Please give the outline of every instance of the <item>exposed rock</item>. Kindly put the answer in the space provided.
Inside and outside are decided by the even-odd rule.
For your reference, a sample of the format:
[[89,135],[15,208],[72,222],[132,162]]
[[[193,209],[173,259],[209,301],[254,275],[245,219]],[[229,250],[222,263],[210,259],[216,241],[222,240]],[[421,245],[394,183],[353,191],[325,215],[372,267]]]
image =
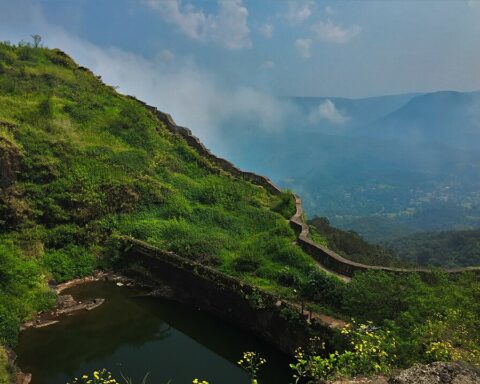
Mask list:
[[28,384],[31,382],[32,378],[32,374],[30,373],[24,373],[20,371],[20,372],[17,373],[17,381],[16,379],[17,384]]
[[389,380],[388,384],[480,384],[480,369],[464,363],[456,362],[452,363],[436,362],[428,365],[422,365],[418,364],[395,375]]
[[384,376],[376,376],[374,377],[360,377],[345,379],[338,379],[328,383],[331,384],[388,384],[388,379]]
[[58,309],[55,311],[55,315],[68,314],[70,314],[77,311],[83,310],[87,310],[89,311],[94,309],[98,307],[103,304],[105,300],[101,298],[95,298],[97,299],[90,300],[83,302],[77,302],[76,303],[74,299],[74,304],[67,307],[62,308]]
[[60,309],[70,307],[76,304],[77,303],[73,297],[72,295],[68,294],[64,295],[62,295],[58,296],[57,303],[58,308]]

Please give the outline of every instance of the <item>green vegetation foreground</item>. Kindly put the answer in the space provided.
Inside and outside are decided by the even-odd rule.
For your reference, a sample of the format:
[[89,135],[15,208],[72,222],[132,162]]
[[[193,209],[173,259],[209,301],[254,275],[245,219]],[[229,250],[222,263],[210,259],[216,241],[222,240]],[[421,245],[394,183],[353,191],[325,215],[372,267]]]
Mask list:
[[290,300],[307,301],[310,308],[334,313],[344,318],[356,317],[361,321],[372,320],[374,329],[389,330],[397,339],[398,346],[392,365],[408,365],[414,362],[440,359],[461,359],[478,363],[480,339],[480,287],[475,277],[467,274],[449,280],[439,273],[424,283],[416,274],[397,276],[372,272],[356,275],[348,285],[315,269],[315,264],[294,242],[295,236],[286,219],[293,214],[294,204],[291,194],[273,195],[260,187],[226,173],[197,153],[180,137],[172,133],[148,110],[138,102],[105,85],[89,71],[78,66],[61,51],[21,44],[17,47],[3,42],[0,46],[0,256],[0,344],[14,346],[20,324],[38,311],[49,309],[56,300],[46,284],[50,278],[59,282],[87,275],[97,267],[111,268],[122,257],[120,236],[128,235],[218,269]]

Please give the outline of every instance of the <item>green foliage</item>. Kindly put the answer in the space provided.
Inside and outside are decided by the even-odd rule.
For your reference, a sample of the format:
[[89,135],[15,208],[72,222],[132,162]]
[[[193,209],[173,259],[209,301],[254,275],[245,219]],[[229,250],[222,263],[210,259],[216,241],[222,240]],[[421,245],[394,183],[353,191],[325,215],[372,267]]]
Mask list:
[[296,287],[300,286],[302,280],[300,274],[295,270],[287,266],[280,269],[280,270],[277,275],[277,279],[279,283],[280,284],[287,287]]
[[475,230],[454,231],[432,232],[422,232],[398,238],[385,242],[384,246],[392,251],[400,259],[426,266],[463,267],[480,265],[480,230]]
[[[0,42],[0,112],[1,136],[13,146],[21,164],[21,170],[9,188],[2,192],[1,212],[11,216],[3,216],[0,232],[0,343],[14,344],[19,324],[37,311],[48,308],[53,299],[44,283],[51,276],[60,281],[87,275],[98,265],[109,267],[120,260],[123,248],[121,236],[128,235],[234,275],[274,293],[281,293],[293,301],[301,299],[365,321],[370,320],[397,336],[398,365],[431,359],[434,354],[454,358],[463,350],[477,357],[473,344],[480,345],[478,333],[480,316],[478,282],[468,274],[452,281],[440,275],[433,275],[428,283],[413,275],[388,275],[374,272],[356,275],[348,285],[316,270],[314,263],[294,242],[295,236],[286,219],[293,214],[294,202],[290,194],[275,196],[245,180],[228,175],[189,146],[180,136],[173,134],[142,104],[117,93],[88,71],[79,67],[66,55],[59,51],[23,44],[16,46]],[[387,263],[389,256],[366,244],[354,234],[342,234],[324,225],[329,245],[338,251]],[[468,320],[472,332],[463,339],[454,324],[456,317]],[[445,347],[434,349],[438,342],[451,344],[454,351]],[[286,311],[281,316],[292,317],[300,315]],[[448,310],[460,311],[454,317]]]
[[262,258],[257,254],[248,249],[246,249],[243,254],[234,260],[233,264],[235,271],[244,273],[247,272],[254,272],[258,270],[262,263]]
[[51,272],[54,278],[57,282],[62,282],[76,278],[85,276],[92,273],[96,265],[96,258],[87,250],[85,248],[70,244],[64,248],[47,251],[43,258],[43,263],[47,269]]
[[14,246],[12,242],[4,240],[0,242],[0,344],[15,345],[20,323],[24,321],[34,312],[48,309],[54,302],[54,296],[44,285],[42,273],[38,263],[23,256],[20,250]]
[[0,344],[0,384],[11,384],[13,381],[11,370],[8,363],[8,358],[6,350]]
[[341,303],[346,289],[344,284],[337,278],[322,271],[314,269],[307,276],[306,280],[302,282],[300,289],[301,295],[308,300],[318,303],[326,304],[334,307]]
[[437,358],[448,360],[466,360],[479,365],[480,347],[480,285],[477,277],[473,274],[466,273],[453,277],[449,277],[440,273],[432,273],[427,282],[415,274],[392,274],[376,271],[372,271],[355,275],[345,291],[343,301],[344,311],[360,321],[372,320],[376,325],[386,327],[397,336],[397,365],[407,366],[419,361],[429,362]]
[[290,365],[294,372],[295,384],[300,383],[312,384],[342,376],[370,375],[390,372],[394,365],[395,360],[396,340],[390,331],[373,327],[371,323],[357,325],[353,322],[352,326],[343,328],[342,333],[349,338],[349,348],[341,352],[325,353],[325,344],[316,338],[311,340],[312,345],[309,351],[305,351],[301,348],[297,349],[295,355],[296,361]]
[[284,217],[288,219],[292,217],[294,215],[295,211],[295,201],[294,197],[292,193],[288,191],[282,193],[280,201],[276,204],[273,208],[274,211],[280,214]]

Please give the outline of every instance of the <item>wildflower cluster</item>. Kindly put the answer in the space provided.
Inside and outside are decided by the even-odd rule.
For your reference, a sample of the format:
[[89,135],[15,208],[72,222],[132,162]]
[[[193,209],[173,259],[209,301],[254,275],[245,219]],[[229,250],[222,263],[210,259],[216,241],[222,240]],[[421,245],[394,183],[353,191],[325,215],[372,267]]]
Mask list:
[[204,380],[200,380],[197,378],[195,378],[192,382],[192,384],[209,384],[208,382]]
[[424,348],[425,354],[427,358],[427,362],[436,361],[464,361],[476,364],[480,364],[480,351],[479,334],[478,329],[474,329],[471,325],[477,322],[471,319],[466,319],[460,311],[451,309],[442,314],[436,314],[429,319],[421,326],[416,328],[414,333],[419,337]]
[[351,376],[359,374],[372,374],[389,371],[395,358],[396,343],[395,339],[388,330],[377,329],[370,323],[357,325],[353,322],[352,326],[343,329],[342,334],[348,336],[350,340],[351,349],[341,352],[336,351],[328,354],[325,351],[325,344],[320,342],[319,338],[311,339],[311,344],[317,348],[310,347],[311,351],[307,352],[300,348],[296,350],[295,356],[296,362],[290,365],[294,372],[295,383],[305,382],[306,383],[315,383],[319,381],[333,378],[339,376]]
[[257,376],[258,372],[262,365],[266,364],[266,359],[262,358],[258,353],[254,352],[243,352],[243,358],[238,361],[238,365],[247,372],[250,376],[252,380],[252,384],[257,384]]
[[75,378],[72,382],[66,384],[119,384],[117,380],[111,376],[113,375],[105,369],[98,371],[94,371],[92,375],[83,374],[81,378]]
[[350,338],[350,343],[353,348],[352,355],[345,363],[351,364],[351,368],[355,370],[355,373],[368,374],[372,374],[389,371],[395,360],[396,356],[395,352],[397,345],[396,338],[392,335],[390,330],[376,327],[370,322],[358,325],[353,321],[352,326],[343,328],[342,333]]

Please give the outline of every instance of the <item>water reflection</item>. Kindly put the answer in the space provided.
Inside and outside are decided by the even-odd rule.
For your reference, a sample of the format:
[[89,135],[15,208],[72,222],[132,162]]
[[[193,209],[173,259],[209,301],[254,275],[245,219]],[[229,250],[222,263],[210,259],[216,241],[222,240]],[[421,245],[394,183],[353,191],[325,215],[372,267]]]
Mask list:
[[288,359],[265,343],[203,312],[173,302],[140,296],[140,290],[104,283],[93,283],[88,285],[72,288],[69,292],[79,299],[97,297],[103,297],[107,299],[102,306],[90,312],[84,312],[63,318],[60,323],[44,328],[27,330],[21,334],[17,352],[19,356],[17,362],[22,369],[33,374],[33,384],[62,384],[75,376],[104,367],[116,374],[124,373],[139,382],[146,372],[150,372],[150,383],[161,384],[171,379],[176,383],[190,383],[194,377],[204,378],[213,384],[218,383],[247,384],[249,378],[234,364],[245,350],[256,350],[268,358],[268,377],[264,377],[262,383],[269,384],[289,383]]

